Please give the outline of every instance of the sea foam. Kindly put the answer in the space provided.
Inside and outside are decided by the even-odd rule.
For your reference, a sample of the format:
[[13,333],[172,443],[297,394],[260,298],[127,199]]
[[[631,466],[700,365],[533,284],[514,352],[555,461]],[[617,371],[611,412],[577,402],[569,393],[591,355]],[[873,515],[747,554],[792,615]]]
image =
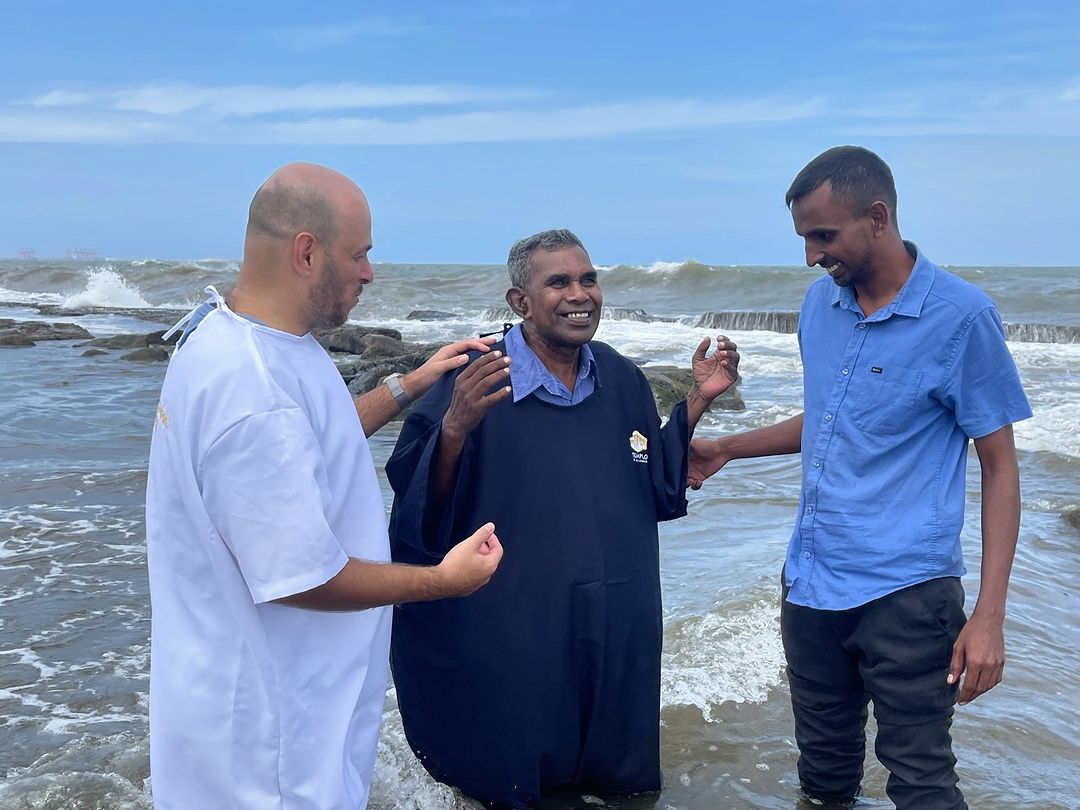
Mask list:
[[761,600],[737,611],[720,606],[706,614],[681,620],[666,628],[661,682],[663,706],[690,705],[698,707],[707,722],[715,719],[714,708],[725,702],[764,702],[771,688],[780,684],[784,660],[779,628],[778,600]]
[[66,308],[95,307],[147,308],[152,305],[144,299],[138,289],[130,285],[120,274],[108,267],[91,269],[88,275],[86,287],[80,292],[65,299],[61,305]]

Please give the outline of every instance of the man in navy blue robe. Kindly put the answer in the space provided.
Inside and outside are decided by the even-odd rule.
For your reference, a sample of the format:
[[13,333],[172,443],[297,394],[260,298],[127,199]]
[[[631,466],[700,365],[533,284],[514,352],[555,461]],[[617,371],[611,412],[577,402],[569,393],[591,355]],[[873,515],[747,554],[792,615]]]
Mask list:
[[407,419],[386,470],[396,495],[390,529],[393,560],[418,564],[438,562],[463,527],[494,520],[506,553],[501,567],[487,588],[469,599],[400,606],[395,610],[391,660],[405,732],[417,757],[435,778],[493,805],[524,807],[554,790],[569,788],[607,795],[659,790],[659,684],[662,629],[657,522],[684,516],[689,436],[703,412],[737,377],[736,345],[721,336],[711,357],[707,337],[693,354],[694,386],[662,428],[650,387],[640,369],[609,346],[592,340],[600,319],[602,299],[595,270],[578,237],[562,229],[540,233],[514,244],[507,262],[512,284],[505,299],[522,319],[493,350],[433,387]]

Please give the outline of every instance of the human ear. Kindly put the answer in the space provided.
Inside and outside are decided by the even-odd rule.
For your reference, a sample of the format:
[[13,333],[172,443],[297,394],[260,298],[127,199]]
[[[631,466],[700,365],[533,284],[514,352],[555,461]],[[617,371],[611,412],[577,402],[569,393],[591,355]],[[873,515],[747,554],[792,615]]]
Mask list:
[[292,262],[294,270],[301,276],[307,278],[313,274],[315,267],[314,255],[316,243],[315,237],[307,232],[300,232],[294,238],[292,244]]
[[527,318],[528,314],[528,297],[524,291],[516,287],[512,287],[506,292],[505,299],[507,303],[517,316],[523,319]]
[[871,220],[872,230],[875,236],[884,235],[887,231],[892,218],[888,205],[884,201],[878,200],[870,204],[867,214]]

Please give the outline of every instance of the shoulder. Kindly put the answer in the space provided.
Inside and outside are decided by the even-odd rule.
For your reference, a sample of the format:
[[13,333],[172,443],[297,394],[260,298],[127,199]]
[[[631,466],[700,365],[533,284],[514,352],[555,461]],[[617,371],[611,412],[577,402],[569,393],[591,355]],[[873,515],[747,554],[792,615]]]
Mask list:
[[964,316],[977,314],[988,309],[997,309],[991,297],[974,284],[953,273],[934,265],[934,277],[928,299],[937,305],[949,307]]
[[836,286],[832,280],[826,273],[812,280],[805,293],[801,307],[803,313],[819,309],[832,303],[836,294]]
[[590,341],[588,345],[598,366],[605,368],[612,368],[620,371],[633,372],[640,375],[641,371],[634,362],[620,353],[608,344],[596,340]]
[[623,386],[635,386],[640,389],[650,388],[649,383],[643,371],[630,359],[620,353],[608,344],[597,341],[592,341],[588,344],[592,352],[602,386],[618,385]]
[[286,392],[295,386],[283,378],[307,377],[316,373],[313,359],[322,359],[326,354],[318,348],[318,357],[312,357],[318,344],[302,338],[281,347],[270,348],[263,345],[258,330],[222,313],[211,312],[170,360],[162,395],[185,400],[204,410],[238,412],[253,414],[295,406],[294,397]]

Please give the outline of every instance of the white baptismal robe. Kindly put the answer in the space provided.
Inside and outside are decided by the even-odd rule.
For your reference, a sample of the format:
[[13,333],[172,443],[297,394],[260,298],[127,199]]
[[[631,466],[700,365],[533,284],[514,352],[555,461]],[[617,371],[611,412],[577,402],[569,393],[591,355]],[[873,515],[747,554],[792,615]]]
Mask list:
[[359,809],[366,805],[384,699],[391,617],[389,608],[335,614],[276,605],[272,600],[309,590],[332,578],[351,557],[381,562],[389,559],[384,505],[366,440],[349,393],[331,360],[310,334],[299,337],[238,317],[217,297],[216,306],[170,361],[154,425],[147,490],[147,538],[152,610],[150,709],[151,782],[156,807],[163,809]]

